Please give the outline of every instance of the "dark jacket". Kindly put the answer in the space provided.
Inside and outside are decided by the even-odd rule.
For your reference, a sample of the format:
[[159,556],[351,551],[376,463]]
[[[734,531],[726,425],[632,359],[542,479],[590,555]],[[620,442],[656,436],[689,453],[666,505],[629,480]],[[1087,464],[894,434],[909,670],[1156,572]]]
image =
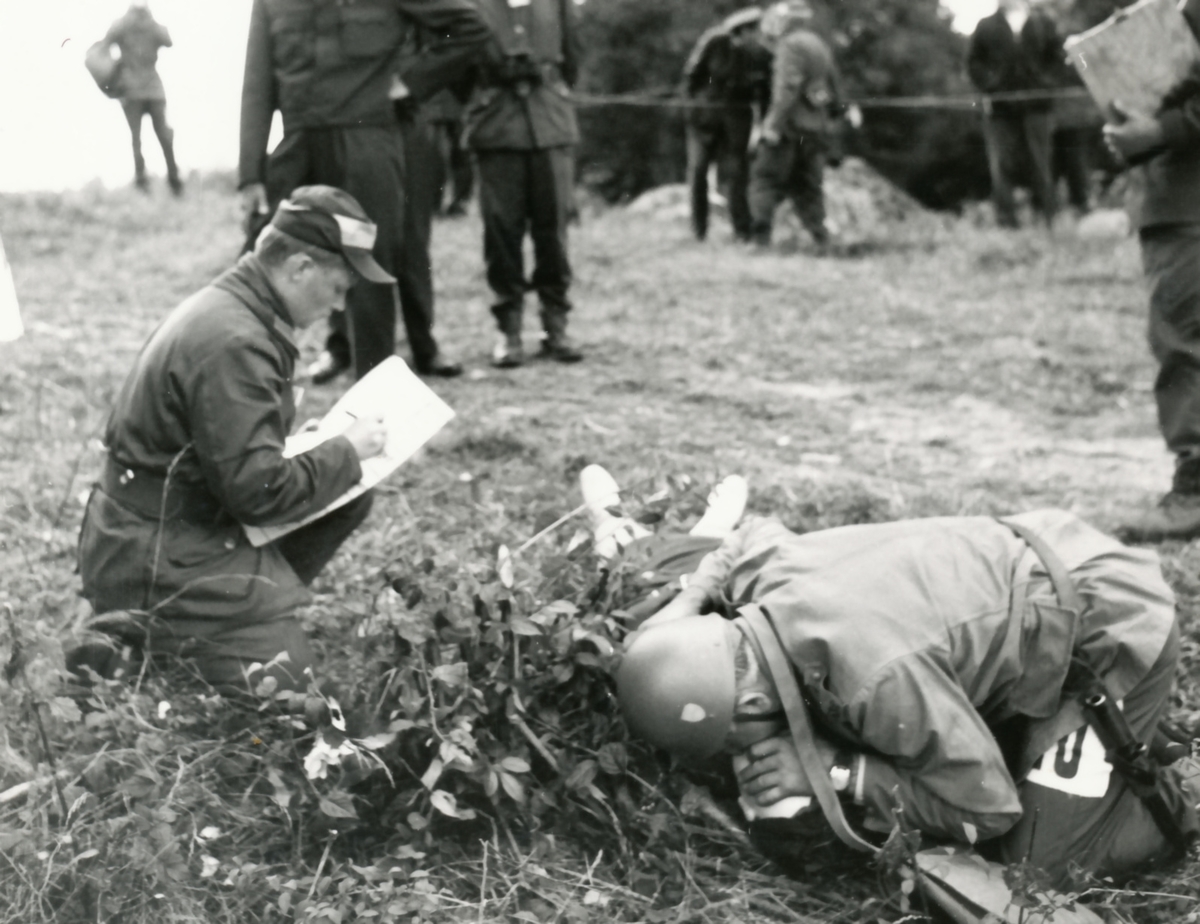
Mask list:
[[[686,97],[697,101],[730,106],[759,106],[764,113],[769,100],[772,68],[772,54],[758,42],[736,43],[723,22],[706,31],[696,43],[684,67],[683,86]],[[702,126],[710,123],[716,113],[713,109],[697,108],[688,110],[688,122]]]
[[834,118],[843,110],[843,94],[841,78],[831,50],[824,40],[813,32],[800,27],[780,37],[774,50],[774,63],[770,106],[763,120],[763,131],[774,131],[785,137],[795,137],[802,134],[827,134],[834,128]]
[[[292,521],[322,508],[362,478],[357,455],[348,441],[340,436],[294,458],[283,458],[283,445],[295,417],[292,381],[297,352],[288,313],[254,256],[248,255],[234,268],[173,310],[144,345],[116,400],[105,438],[109,457],[105,479],[90,499],[79,545],[84,594],[98,611],[156,609],[158,616],[258,621],[284,615],[310,599],[307,591],[275,546],[251,547],[239,524],[260,525]],[[164,479],[167,483],[166,506],[160,527]]]
[[[481,51],[487,38],[486,27],[470,0],[357,0],[351,3],[335,3],[330,0],[253,0],[242,95],[239,185],[263,181],[265,156],[273,112],[281,111],[285,135],[308,128],[392,125],[397,121],[389,91],[397,73],[417,100],[424,99],[462,75]],[[420,55],[404,55],[403,48],[411,28],[419,25],[439,39],[428,44]]]
[[505,0],[477,0],[492,35],[485,61],[480,65],[474,95],[467,110],[465,144],[475,150],[535,150],[576,144],[580,137],[570,90],[578,77],[579,52],[573,0],[531,0],[526,5],[513,7]]
[[172,43],[168,30],[156,21],[148,9],[130,8],[123,16],[111,25],[103,41],[108,46],[115,44],[120,49],[119,98],[126,100],[164,100],[165,96],[163,85],[156,69],[158,50],[162,47],[171,47]]
[[[1084,724],[1076,699],[1062,696],[1072,654],[1082,655],[1103,675],[1116,699],[1127,695],[1155,664],[1174,625],[1174,599],[1152,551],[1125,547],[1061,510],[1042,510],[1014,517],[1044,538],[1069,571],[1085,606],[1081,614],[1060,607],[1039,558],[1010,528],[988,517],[935,518],[845,527],[796,536],[775,519],[748,518],[698,568],[688,583],[733,609],[754,603],[770,618],[797,673],[816,726],[830,738],[867,755],[860,784],[864,803],[889,822],[898,799],[909,822],[924,832],[963,841],[974,828],[980,840],[1003,835],[1023,813],[1015,784],[1059,738]],[[992,730],[1015,715],[1033,720],[1020,755],[1008,762]]]
[[[1157,226],[1200,223],[1200,67],[1197,67],[1190,78],[1169,94],[1158,117],[1164,133],[1164,150],[1146,163],[1146,191],[1139,227],[1146,228]],[[1189,0],[1183,12],[1194,34],[1200,39],[1200,0]]]
[[[1064,45],[1054,22],[1043,13],[1032,9],[1018,37],[1014,34],[1003,12],[999,11],[980,20],[970,40],[967,59],[967,68],[970,79],[979,91],[986,94],[1008,92],[1049,90],[1059,86]],[[1025,111],[1049,111],[1054,103],[1048,98],[1043,100],[993,103],[993,111],[998,114],[1013,114]]]

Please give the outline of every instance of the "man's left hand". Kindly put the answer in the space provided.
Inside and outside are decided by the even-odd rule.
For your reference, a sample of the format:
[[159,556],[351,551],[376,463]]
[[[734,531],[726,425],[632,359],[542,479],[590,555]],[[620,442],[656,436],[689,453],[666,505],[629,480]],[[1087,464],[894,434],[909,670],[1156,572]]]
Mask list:
[[1110,151],[1119,159],[1125,162],[1134,163],[1146,157],[1163,143],[1162,129],[1157,119],[1149,115],[1128,110],[1118,102],[1113,102],[1113,109],[1120,122],[1106,124],[1103,130],[1104,140]]
[[[752,798],[761,806],[771,805],[788,796],[813,796],[814,792],[807,774],[804,770],[792,738],[788,735],[769,738],[751,745],[744,754],[751,761],[737,776],[742,793]],[[831,745],[817,739],[816,745],[821,765],[826,773],[835,765],[836,751]]]

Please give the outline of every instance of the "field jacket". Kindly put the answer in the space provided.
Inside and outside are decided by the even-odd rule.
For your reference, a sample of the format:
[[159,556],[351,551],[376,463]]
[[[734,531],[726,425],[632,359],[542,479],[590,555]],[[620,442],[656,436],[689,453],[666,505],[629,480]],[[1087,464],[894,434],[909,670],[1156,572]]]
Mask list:
[[841,78],[829,46],[816,34],[804,29],[797,29],[781,37],[776,44],[770,106],[763,120],[763,130],[776,132],[783,137],[796,137],[806,133],[827,134],[833,127],[833,117],[841,112],[843,96]]
[[143,347],[116,400],[105,438],[109,461],[101,484],[92,493],[81,535],[80,560],[84,594],[99,613],[115,610],[151,611],[166,619],[264,621],[286,614],[310,600],[308,592],[275,546],[251,547],[240,526],[287,522],[322,508],[362,478],[358,458],[350,442],[341,436],[293,458],[283,458],[283,445],[295,417],[292,382],[297,351],[288,312],[254,256],[248,254],[239,264],[171,312]]
[[135,101],[140,100],[152,101],[165,99],[164,88],[156,67],[159,48],[173,46],[167,29],[156,21],[147,9],[131,9],[111,25],[103,41],[108,46],[115,44],[120,49],[119,94],[120,99]]
[[[735,43],[727,25],[722,23],[707,30],[698,40],[685,64],[683,75],[683,91],[689,99],[723,106],[744,107],[758,106],[765,113],[769,101],[772,66],[772,54],[758,42]],[[699,127],[722,124],[723,111],[696,106],[686,111],[688,122]]]
[[[1082,614],[1061,609],[1038,557],[1014,532],[991,517],[936,518],[847,527],[797,536],[773,519],[750,518],[700,565],[690,582],[733,609],[757,603],[774,625],[800,681],[815,728],[828,738],[866,755],[860,786],[862,800],[878,818],[889,819],[898,799],[910,823],[927,833],[968,843],[1002,835],[1023,813],[1015,784],[1058,738],[1082,725],[1075,701],[1061,695],[1072,653],[1087,657],[1118,699],[1130,691],[1153,666],[1174,624],[1174,600],[1152,551],[1127,548],[1063,511],[1044,510],[1015,517],[1043,537],[1068,568],[1086,607]],[[1020,715],[1030,720],[1022,747],[1006,761],[994,733],[1001,724]]]
[[[1062,40],[1052,19],[1033,9],[1018,36],[1014,34],[1003,12],[999,11],[980,20],[969,44],[967,59],[968,75],[977,89],[984,93],[1052,90],[1060,84],[1062,60],[1064,55]],[[993,103],[993,111],[997,114],[1052,110],[1054,103],[1050,97],[1041,100],[999,102]]]
[[[253,0],[241,105],[239,185],[263,181],[267,145],[273,113],[280,111],[285,135],[304,129],[396,124],[394,105],[389,93],[397,74],[418,101],[460,78],[482,51],[487,38],[486,28],[471,0],[356,0],[347,3],[330,0]],[[415,25],[436,36],[419,55],[403,54],[406,42]]]
[[507,0],[477,0],[491,32],[487,55],[479,67],[474,93],[465,115],[465,144],[475,150],[535,150],[573,145],[579,141],[579,129],[570,90],[577,78],[580,58],[573,0],[530,0],[525,5],[509,4]]

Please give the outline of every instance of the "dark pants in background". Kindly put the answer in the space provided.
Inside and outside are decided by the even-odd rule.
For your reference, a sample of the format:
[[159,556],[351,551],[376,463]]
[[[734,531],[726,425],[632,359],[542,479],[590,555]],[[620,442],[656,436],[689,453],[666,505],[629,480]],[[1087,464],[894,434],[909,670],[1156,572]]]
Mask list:
[[829,236],[825,223],[825,209],[823,193],[823,176],[828,143],[820,134],[806,133],[782,138],[777,144],[759,143],[751,172],[749,199],[753,220],[752,231],[755,241],[763,245],[770,242],[774,211],[784,198],[790,199],[799,219],[816,243],[824,244]]
[[993,112],[984,118],[984,128],[993,198],[998,225],[1015,228],[1019,225],[1013,188],[1023,160],[1027,159],[1032,172],[1032,190],[1035,207],[1049,224],[1058,210],[1052,166],[1054,119],[1052,112]]
[[751,237],[751,218],[748,197],[750,166],[749,144],[753,122],[753,115],[750,107],[731,107],[706,116],[703,124],[688,123],[687,128],[687,174],[690,191],[692,228],[697,239],[704,240],[708,229],[709,207],[708,175],[710,167],[715,161],[726,183],[729,214],[736,239],[747,240]]
[[121,103],[123,111],[130,129],[135,167],[135,181],[140,188],[146,185],[146,169],[142,148],[141,129],[144,116],[149,114],[154,132],[162,149],[169,183],[176,190],[180,183],[178,169],[175,159],[173,147],[173,131],[167,123],[165,100],[122,99]]
[[[534,150],[477,150],[480,208],[484,226],[484,255],[488,283],[496,299],[492,309],[503,331],[515,318],[518,331],[525,289],[535,289],[540,299],[543,324],[549,326],[556,319],[563,319],[571,307],[567,294],[572,278],[567,245],[568,225],[573,202],[574,155],[570,146]],[[522,243],[527,232],[532,240],[535,268],[529,283],[525,279]]]
[[[1149,326],[1149,344],[1160,367],[1154,388],[1160,426],[1167,445],[1180,461],[1200,460],[1200,223],[1144,228],[1140,236],[1145,275],[1150,289]],[[1176,490],[1189,494],[1200,494],[1200,479],[1189,476],[1194,483],[1176,485]],[[1194,471],[1198,466],[1194,463],[1176,472],[1178,477],[1184,471]]]
[[[432,123],[440,156],[438,180],[439,196],[437,205],[439,214],[459,215],[464,213],[472,194],[474,183],[474,172],[470,153],[462,144],[463,125],[460,120],[438,120]],[[447,188],[450,192],[450,202],[445,204],[444,199]]]
[[[267,160],[266,183],[271,211],[297,187],[318,183],[340,187],[358,200],[378,229],[374,257],[385,270],[397,276],[405,256],[405,140],[400,125],[301,129],[286,135]],[[352,362],[358,379],[395,352],[396,286],[359,282],[349,291],[345,319],[335,314],[326,348],[345,364]]]
[[[430,250],[433,214],[440,196],[441,164],[432,125],[419,117],[401,120],[400,134],[402,138],[404,162],[404,207],[402,223],[403,246],[397,254],[397,262],[391,271],[396,276],[400,309],[415,368],[424,372],[438,353],[438,347],[432,333],[434,314],[434,296]],[[349,341],[344,313],[336,313],[330,317],[330,336],[325,347],[341,360],[349,360]]]
[[1088,128],[1057,128],[1054,133],[1054,176],[1065,178],[1068,194],[1068,201],[1078,214],[1086,213],[1091,207],[1091,164],[1090,151],[1095,130]]

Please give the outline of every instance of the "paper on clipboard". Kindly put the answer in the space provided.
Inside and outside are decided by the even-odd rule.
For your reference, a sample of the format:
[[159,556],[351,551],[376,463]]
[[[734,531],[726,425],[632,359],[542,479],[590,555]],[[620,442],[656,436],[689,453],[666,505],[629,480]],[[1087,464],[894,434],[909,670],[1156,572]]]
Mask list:
[[1099,25],[1081,34],[1069,37],[1063,45],[1067,56],[1106,117],[1112,117],[1112,103],[1118,102],[1129,111],[1149,115],[1158,114],[1165,96],[1185,79],[1200,62],[1200,46],[1183,16],[1176,0],[1142,0],[1120,11]]
[[356,418],[383,416],[387,431],[387,441],[383,452],[362,462],[362,480],[328,506],[300,520],[271,526],[243,526],[244,531],[253,546],[259,547],[314,521],[359,496],[388,477],[454,417],[454,411],[418,378],[400,358],[393,356],[381,363],[346,393],[322,420],[315,430],[293,435],[285,443],[284,456],[291,459],[344,432]]

